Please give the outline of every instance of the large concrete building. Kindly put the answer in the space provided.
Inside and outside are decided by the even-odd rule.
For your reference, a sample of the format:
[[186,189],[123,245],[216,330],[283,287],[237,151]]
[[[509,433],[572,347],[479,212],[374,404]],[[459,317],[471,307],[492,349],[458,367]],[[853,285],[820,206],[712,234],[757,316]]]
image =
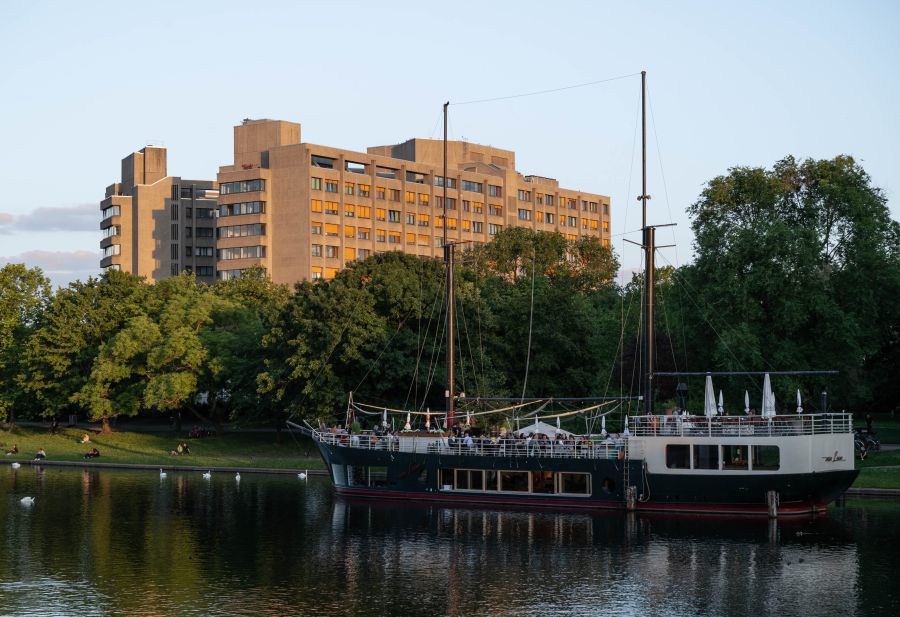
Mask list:
[[215,219],[217,191],[215,182],[208,180],[188,180],[167,175],[167,153],[165,148],[149,146],[122,159],[121,182],[108,186],[101,206],[101,268],[127,271],[154,281],[185,271],[194,272],[199,280],[210,283],[215,281]]
[[[301,142],[300,124],[277,120],[246,120],[234,129],[234,163],[219,168],[217,181],[190,181],[166,175],[166,149],[148,146],[122,160],[122,181],[109,187],[102,205],[102,267],[122,269],[155,280],[190,270],[203,282],[228,279],[253,266],[263,266],[275,282],[291,284],[306,279],[331,278],[349,263],[381,251],[396,250],[423,256],[442,257],[444,222],[443,142],[416,138],[396,145],[370,147],[364,153]],[[475,244],[487,242],[504,227],[519,226],[563,234],[566,238],[593,237],[609,244],[610,201],[608,196],[562,188],[555,179],[518,173],[513,151],[454,140],[448,144],[446,229],[449,240]]]
[[[291,283],[304,279],[331,278],[350,262],[380,251],[397,250],[424,256],[441,256],[443,236],[443,142],[416,138],[397,145],[371,147],[364,153],[301,142],[301,125],[280,120],[246,120],[234,129],[234,161],[219,170],[217,269],[220,280],[238,275],[247,267],[262,265],[276,283]],[[507,225],[560,233],[573,240],[586,235],[609,243],[610,200],[608,196],[561,188],[555,179],[518,173],[513,151],[453,140],[448,145],[448,164],[446,224],[449,240],[483,243]]]

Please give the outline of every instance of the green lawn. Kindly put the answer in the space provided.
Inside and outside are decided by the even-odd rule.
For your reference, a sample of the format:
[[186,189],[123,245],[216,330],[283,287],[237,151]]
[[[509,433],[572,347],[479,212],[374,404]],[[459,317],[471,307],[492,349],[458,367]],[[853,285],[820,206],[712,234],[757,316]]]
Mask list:
[[[174,432],[115,432],[106,435],[90,432],[91,444],[81,444],[80,440],[85,430],[66,427],[53,436],[46,428],[17,427],[12,431],[0,430],[1,457],[7,460],[31,460],[38,448],[44,447],[49,461],[83,461],[83,455],[95,446],[102,454],[95,462],[102,463],[144,464],[159,466],[235,467],[289,469],[296,470],[323,468],[322,462],[311,440],[284,431],[278,444],[275,432],[255,433],[233,433],[197,439],[188,439]],[[187,441],[192,454],[185,456],[170,455],[180,441]],[[2,456],[14,444],[18,444],[19,454],[15,456]]]

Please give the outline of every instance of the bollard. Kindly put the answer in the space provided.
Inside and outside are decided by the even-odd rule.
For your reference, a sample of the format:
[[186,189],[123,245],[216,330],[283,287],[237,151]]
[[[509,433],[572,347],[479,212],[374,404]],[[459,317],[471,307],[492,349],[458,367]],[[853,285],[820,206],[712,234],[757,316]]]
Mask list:
[[636,510],[637,494],[636,490],[636,486],[628,486],[626,489],[626,508],[628,511],[632,511]]
[[771,518],[777,518],[778,496],[778,492],[771,490],[767,491],[766,495],[768,510],[768,516]]

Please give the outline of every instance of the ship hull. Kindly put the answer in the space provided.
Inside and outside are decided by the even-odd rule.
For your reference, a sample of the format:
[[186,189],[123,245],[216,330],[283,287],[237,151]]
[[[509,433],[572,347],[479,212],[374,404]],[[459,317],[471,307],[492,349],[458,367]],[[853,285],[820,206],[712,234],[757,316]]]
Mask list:
[[[770,515],[767,493],[774,491],[778,495],[777,516],[806,515],[820,513],[852,484],[859,472],[853,469],[791,474],[741,474],[688,476],[662,473],[646,473],[643,460],[555,458],[512,456],[471,456],[440,453],[417,453],[353,448],[317,442],[319,449],[337,493],[341,495],[391,500],[420,501],[483,507],[508,507],[565,510],[583,510],[626,509],[625,482],[636,487],[637,499],[630,505],[637,512],[702,513],[724,515]],[[585,477],[587,490],[578,495],[536,490],[537,478],[548,478],[548,488],[554,476]],[[487,480],[501,474],[523,477],[526,471],[532,479],[525,490],[496,490],[497,484],[489,485]],[[483,479],[477,489],[454,482],[454,473],[463,472]]]

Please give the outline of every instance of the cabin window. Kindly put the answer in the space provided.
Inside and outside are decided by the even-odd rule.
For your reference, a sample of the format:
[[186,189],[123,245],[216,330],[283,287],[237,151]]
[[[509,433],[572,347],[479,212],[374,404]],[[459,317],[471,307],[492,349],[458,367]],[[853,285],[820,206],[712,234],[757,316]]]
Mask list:
[[371,467],[361,466],[348,466],[348,482],[349,486],[384,486],[388,485],[387,478],[387,467],[383,466],[375,466]]
[[690,446],[681,444],[666,445],[666,464],[669,469],[690,469]]
[[693,469],[719,470],[719,445],[694,445]]
[[502,471],[500,474],[500,491],[525,492],[529,492],[529,473],[516,471]]
[[483,472],[480,470],[456,470],[456,481],[455,488],[463,490],[476,490],[480,491],[484,490],[483,479]]
[[537,493],[554,493],[554,474],[550,471],[536,471],[532,473],[532,492]]
[[754,470],[778,470],[780,467],[780,450],[778,446],[752,446],[752,466]]
[[585,473],[559,473],[559,492],[568,494],[590,495],[590,475]]
[[722,447],[723,470],[747,470],[749,461],[748,452],[748,446],[744,445],[726,445]]
[[347,480],[346,469],[344,465],[332,464],[332,475],[336,486],[347,486]]
[[492,491],[498,491],[498,472],[495,470],[485,470],[484,472],[485,490]]
[[453,488],[454,482],[454,469],[440,469],[440,484],[441,488],[446,489]]

